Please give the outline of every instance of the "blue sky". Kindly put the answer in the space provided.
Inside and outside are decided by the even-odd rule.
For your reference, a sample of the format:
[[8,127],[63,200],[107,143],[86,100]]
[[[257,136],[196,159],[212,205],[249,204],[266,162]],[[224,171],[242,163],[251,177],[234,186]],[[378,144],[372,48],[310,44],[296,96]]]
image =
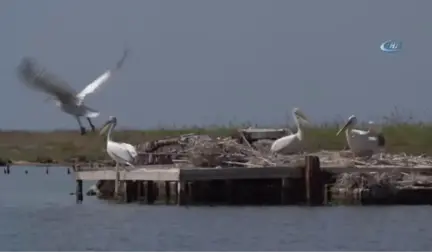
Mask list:
[[[131,50],[130,56],[121,71],[98,92],[86,98],[87,105],[101,111],[101,116],[94,121],[98,126],[112,114],[118,117],[119,127],[138,128],[151,128],[160,125],[200,125],[250,121],[259,124],[280,124],[287,121],[287,115],[295,105],[301,108],[312,121],[318,123],[355,114],[361,120],[378,120],[381,116],[389,114],[396,106],[407,113],[412,112],[417,120],[432,119],[430,96],[432,92],[430,59],[432,40],[430,29],[432,1],[382,0],[378,1],[330,0],[134,0],[119,1],[109,0],[75,1],[55,0],[21,1],[2,0],[0,4],[0,27],[2,34],[0,69],[2,96],[0,107],[2,118],[1,129],[53,129],[78,127],[74,118],[61,112],[52,102],[44,103],[45,96],[28,89],[16,78],[15,67],[23,56],[35,57],[47,68],[66,80],[78,91],[115,63],[121,55],[125,42]],[[379,50],[380,44],[389,38],[404,41],[403,51],[397,54],[386,54]]]

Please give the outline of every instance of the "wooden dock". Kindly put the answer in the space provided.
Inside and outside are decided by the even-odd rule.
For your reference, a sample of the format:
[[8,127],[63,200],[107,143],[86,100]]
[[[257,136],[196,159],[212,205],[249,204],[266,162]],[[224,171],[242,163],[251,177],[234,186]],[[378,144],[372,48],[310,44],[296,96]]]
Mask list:
[[[279,167],[259,167],[253,168],[237,167],[215,168],[185,167],[179,168],[172,165],[149,165],[145,166],[140,166],[133,170],[127,171],[119,171],[121,180],[164,181],[187,181],[210,180],[249,179],[264,179],[287,178],[299,178],[303,177],[303,167],[291,167],[287,166]],[[354,167],[332,166],[325,166],[321,167],[322,171],[334,174],[360,172],[385,172],[426,173],[432,173],[432,167],[426,166],[409,167],[387,166],[358,166]],[[115,180],[117,174],[112,167],[95,170],[80,170],[75,172],[77,180]]]
[[[132,202],[137,201],[152,204],[161,200],[167,204],[176,204],[180,205],[191,204],[295,204],[324,205],[329,199],[330,186],[333,182],[335,175],[342,173],[365,172],[393,172],[416,173],[432,173],[432,167],[421,166],[415,167],[373,166],[362,166],[350,167],[321,165],[318,156],[306,156],[304,165],[298,166],[245,168],[241,167],[207,168],[201,167],[177,167],[173,164],[137,166],[134,170],[122,170],[116,173],[113,167],[74,167],[75,176],[77,183],[77,202],[81,202],[83,198],[82,180],[101,181],[107,185],[104,194],[125,202]],[[117,178],[121,189],[113,190],[113,183]],[[424,189],[422,193],[429,196],[432,204],[432,190],[428,191]],[[367,195],[364,191],[359,195]]]

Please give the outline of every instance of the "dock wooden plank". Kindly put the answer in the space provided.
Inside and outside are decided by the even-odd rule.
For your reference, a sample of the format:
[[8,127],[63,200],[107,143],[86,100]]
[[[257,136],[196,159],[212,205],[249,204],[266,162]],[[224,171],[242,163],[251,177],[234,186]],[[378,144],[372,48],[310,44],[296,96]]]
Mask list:
[[75,172],[76,180],[82,180],[84,181],[89,180],[93,181],[100,180],[115,180],[115,171],[111,170],[97,170],[93,171],[81,171]]
[[[212,168],[189,167],[177,168],[172,165],[148,165],[146,166],[140,166],[133,170],[120,172],[120,179],[125,180],[169,181],[188,181],[205,180],[244,179],[299,178],[303,176],[301,167],[258,167],[254,168],[238,167]],[[358,172],[400,172],[411,173],[428,172],[432,173],[432,166],[401,167],[384,165],[380,166],[360,166],[352,167],[323,165],[321,170],[335,174]],[[115,171],[110,167],[106,169],[88,170],[75,171],[76,179],[83,180],[115,180]]]
[[175,168],[170,168],[168,169],[140,169],[127,172],[122,171],[120,177],[120,178],[124,178],[124,180],[136,180],[157,181],[179,181],[180,172],[178,171],[181,169]]
[[299,168],[281,167],[260,167],[256,168],[234,167],[230,167],[228,168],[186,168],[180,170],[180,180],[183,181],[211,180],[238,179],[260,179],[283,178],[296,178],[301,177],[301,171]]
[[[120,180],[140,180],[145,181],[143,180],[152,181],[178,181],[179,177],[179,168],[173,168],[169,169],[141,169],[130,171],[120,171]],[[114,170],[97,170],[93,171],[80,171],[76,172],[76,180],[115,180],[116,174]]]
[[432,172],[432,166],[426,166],[404,167],[387,165],[361,166],[350,167],[344,166],[328,166],[324,165],[320,167],[322,168],[321,169],[327,172],[338,174],[339,173],[365,172],[402,172],[409,173],[428,172]]

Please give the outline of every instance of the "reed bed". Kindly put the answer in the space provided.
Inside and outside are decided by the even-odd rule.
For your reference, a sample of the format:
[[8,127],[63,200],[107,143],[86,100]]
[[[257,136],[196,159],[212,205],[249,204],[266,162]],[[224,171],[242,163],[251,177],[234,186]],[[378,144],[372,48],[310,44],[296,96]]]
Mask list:
[[[47,132],[19,131],[0,131],[0,161],[22,161],[46,163],[53,162],[68,162],[73,160],[86,161],[97,161],[109,159],[105,151],[105,138],[96,133],[90,133],[85,136],[80,136],[77,130],[66,131],[62,130]],[[403,122],[388,123],[383,125],[383,133],[386,138],[385,155],[382,160],[375,159],[367,162],[386,163],[428,163],[426,156],[432,156],[432,124]],[[207,128],[191,127],[178,129],[132,130],[119,130],[113,133],[113,138],[117,141],[127,142],[137,146],[142,146],[147,143],[157,140],[174,138],[192,133],[199,135],[207,135],[212,138],[213,142],[230,140],[224,139],[237,133],[237,127],[211,127]],[[304,150],[308,153],[318,153],[325,160],[338,158],[339,155],[345,155],[340,151],[346,148],[345,136],[336,137],[335,134],[342,122],[337,123],[329,123],[307,129],[307,137]],[[260,151],[261,155],[268,156],[267,151],[271,141],[263,140],[252,144]],[[265,164],[286,162],[296,157],[271,157]],[[241,148],[246,151],[244,146],[231,147],[232,148]],[[210,143],[204,143],[209,147]]]

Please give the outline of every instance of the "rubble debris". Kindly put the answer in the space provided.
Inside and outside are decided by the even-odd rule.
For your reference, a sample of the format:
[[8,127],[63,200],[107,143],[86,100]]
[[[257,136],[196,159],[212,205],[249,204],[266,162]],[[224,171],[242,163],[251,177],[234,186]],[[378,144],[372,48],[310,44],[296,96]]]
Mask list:
[[398,191],[402,189],[425,188],[432,188],[432,177],[418,174],[408,174],[400,172],[371,172],[367,173],[363,172],[354,172],[352,173],[343,173],[338,175],[335,182],[331,188],[335,192],[339,191],[347,193],[349,192],[353,193],[357,190],[369,190],[376,197],[387,198],[391,195],[395,195]]
[[346,150],[336,151],[328,151],[324,150],[317,152],[304,153],[292,155],[283,155],[270,153],[270,147],[274,140],[268,139],[259,139],[251,143],[245,139],[242,140],[237,137],[214,138],[204,135],[187,134],[179,137],[158,140],[141,144],[137,148],[138,152],[151,153],[160,153],[171,154],[173,159],[180,163],[188,163],[197,167],[217,167],[242,166],[246,167],[269,166],[279,166],[297,164],[304,162],[304,155],[314,155],[319,157],[322,165],[344,165],[348,167],[357,166],[371,166],[382,165],[412,167],[417,166],[432,166],[432,157],[422,156],[412,156],[404,153],[396,154],[383,153],[375,154],[369,157],[353,157],[351,152]]

